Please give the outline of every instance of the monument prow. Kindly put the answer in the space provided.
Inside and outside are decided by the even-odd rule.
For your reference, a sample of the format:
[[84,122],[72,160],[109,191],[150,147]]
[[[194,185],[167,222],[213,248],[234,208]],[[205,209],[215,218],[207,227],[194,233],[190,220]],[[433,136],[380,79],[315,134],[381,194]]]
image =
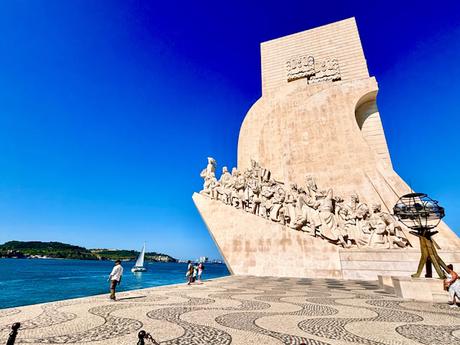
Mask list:
[[[209,157],[207,167],[201,174],[205,181],[201,195],[195,194],[193,199],[229,268],[234,274],[267,275],[301,277],[328,277],[352,279],[377,279],[377,275],[410,275],[417,265],[419,255],[418,240],[392,217],[392,209],[399,197],[412,191],[402,178],[394,171],[377,105],[378,84],[375,78],[369,75],[355,20],[352,18],[266,42],[261,44],[262,68],[262,97],[251,107],[241,126],[238,143],[238,167],[230,173],[226,167],[218,181],[215,175],[216,161]],[[446,262],[460,263],[460,238],[444,223],[440,223],[436,241]]]

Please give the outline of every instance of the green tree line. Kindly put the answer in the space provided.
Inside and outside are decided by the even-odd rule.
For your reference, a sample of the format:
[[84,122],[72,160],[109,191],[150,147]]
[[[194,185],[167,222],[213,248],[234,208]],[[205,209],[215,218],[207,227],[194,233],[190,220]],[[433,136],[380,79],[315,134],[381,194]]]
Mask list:
[[[0,257],[12,257],[16,258],[33,257],[44,257],[70,259],[101,260],[135,260],[140,253],[133,250],[120,250],[98,249],[88,249],[83,247],[57,242],[23,241],[10,241],[0,245]],[[178,260],[168,255],[154,252],[150,252],[145,255],[146,260],[150,261],[175,262]]]

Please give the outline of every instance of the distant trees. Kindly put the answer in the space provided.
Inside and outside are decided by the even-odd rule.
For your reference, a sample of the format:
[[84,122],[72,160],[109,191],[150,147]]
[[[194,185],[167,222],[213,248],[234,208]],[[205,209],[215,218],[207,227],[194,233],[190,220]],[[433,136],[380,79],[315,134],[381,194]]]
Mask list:
[[[23,241],[9,241],[0,246],[0,257],[7,258],[38,258],[42,257],[53,258],[71,259],[94,260],[135,260],[139,252],[132,250],[119,250],[97,249],[90,250],[83,247],[57,242]],[[165,262],[176,262],[177,260],[169,255],[150,252],[145,255],[145,260]]]

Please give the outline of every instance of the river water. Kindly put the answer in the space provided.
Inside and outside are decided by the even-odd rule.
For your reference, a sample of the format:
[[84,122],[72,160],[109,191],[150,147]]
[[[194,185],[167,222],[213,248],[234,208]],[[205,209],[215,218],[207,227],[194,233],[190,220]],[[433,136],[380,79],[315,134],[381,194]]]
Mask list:
[[[113,262],[109,261],[74,260],[44,259],[0,259],[0,308],[20,306],[107,293],[108,289],[107,278],[113,266]],[[121,284],[117,290],[122,291],[180,283],[185,283],[185,275],[187,264],[183,263],[146,263],[148,271],[134,274],[130,270],[135,262],[123,262],[124,274]],[[205,264],[205,269],[203,273],[203,280],[230,275],[227,266],[220,264]]]

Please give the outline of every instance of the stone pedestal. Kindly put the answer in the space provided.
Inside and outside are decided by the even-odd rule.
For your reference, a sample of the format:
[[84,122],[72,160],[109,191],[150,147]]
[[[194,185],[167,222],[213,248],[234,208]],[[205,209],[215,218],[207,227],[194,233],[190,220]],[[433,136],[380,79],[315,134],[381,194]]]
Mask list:
[[[443,289],[443,282],[441,279],[429,278],[393,277],[391,277],[395,294],[399,297],[407,299],[412,299],[417,301],[430,302],[448,302],[448,294]],[[384,277],[382,276],[382,280],[389,284],[388,276]],[[387,289],[391,288],[388,284]]]
[[394,293],[395,291],[393,284],[393,281],[391,276],[382,275],[378,275],[379,286],[380,288],[381,289],[388,293]]

